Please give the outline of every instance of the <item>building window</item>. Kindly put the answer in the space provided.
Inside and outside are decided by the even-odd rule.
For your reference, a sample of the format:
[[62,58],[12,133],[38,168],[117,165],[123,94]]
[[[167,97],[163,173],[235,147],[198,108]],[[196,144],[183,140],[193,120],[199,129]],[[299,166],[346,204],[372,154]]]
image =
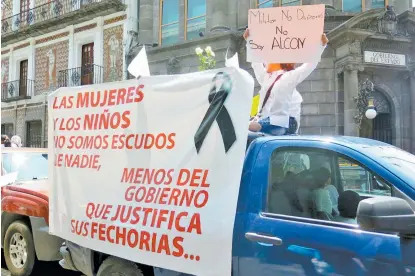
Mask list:
[[13,128],[13,124],[11,123],[7,123],[5,124],[1,124],[1,135],[6,135],[10,138],[12,137],[14,133]]
[[257,0],[257,8],[266,8],[273,7],[273,0]]
[[161,18],[160,31],[160,43],[163,45],[171,45],[177,43],[179,40],[179,0],[160,0],[161,13],[160,18]]
[[27,96],[28,88],[27,90],[28,78],[28,60],[22,60],[20,63],[20,72],[19,77],[20,75],[19,82],[19,96],[25,97]]
[[363,7],[363,3],[362,0],[343,0],[343,11],[348,12],[361,12]]
[[26,146],[28,147],[37,148],[41,148],[42,146],[42,121],[38,120],[39,121],[32,121],[26,122]]
[[[365,4],[366,0],[343,0],[343,11],[346,12],[360,12],[365,9]],[[379,8],[383,8],[388,5],[388,0],[371,0],[371,8],[374,9]]]
[[386,4],[384,3],[387,1],[383,0],[372,0],[372,9],[381,8],[385,7]]
[[[303,3],[302,2],[301,0],[277,0],[277,6],[299,6]],[[273,0],[257,0],[257,7],[260,8],[268,8],[273,7]]]
[[303,3],[302,2],[301,0],[280,0],[279,3],[280,1],[280,6],[299,6]]
[[20,0],[20,21],[22,22],[26,21],[29,14],[28,12],[30,8],[30,0]]
[[93,61],[94,63],[94,43],[90,43],[82,46],[81,69],[81,85],[86,85],[93,84],[94,70]]
[[186,23],[185,40],[191,40],[200,37],[200,33],[205,33],[206,27],[206,0],[187,0],[185,9]]

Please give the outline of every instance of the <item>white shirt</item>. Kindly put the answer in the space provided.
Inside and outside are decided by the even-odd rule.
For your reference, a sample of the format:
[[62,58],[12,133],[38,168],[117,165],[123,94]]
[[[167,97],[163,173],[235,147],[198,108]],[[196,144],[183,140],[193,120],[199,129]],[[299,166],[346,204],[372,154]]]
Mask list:
[[[296,89],[296,86],[309,76],[317,66],[318,62],[313,63],[304,63],[299,67],[291,71],[286,72],[281,70],[270,73],[266,73],[266,69],[262,63],[253,63],[251,64],[255,74],[256,78],[261,86],[260,97],[259,111],[265,98],[266,93],[268,89],[279,75],[283,74],[281,78],[275,83],[270,94],[270,96],[262,111],[261,117],[269,117],[272,125],[288,128],[290,116],[295,117],[299,123],[299,121],[301,110],[302,97]],[[325,46],[321,46],[319,56],[323,53]]]
[[296,88],[294,88],[294,90],[291,102],[290,101],[289,115],[290,117],[294,117],[299,125],[300,123],[301,109],[301,105],[303,101],[303,99],[299,92],[298,92]]

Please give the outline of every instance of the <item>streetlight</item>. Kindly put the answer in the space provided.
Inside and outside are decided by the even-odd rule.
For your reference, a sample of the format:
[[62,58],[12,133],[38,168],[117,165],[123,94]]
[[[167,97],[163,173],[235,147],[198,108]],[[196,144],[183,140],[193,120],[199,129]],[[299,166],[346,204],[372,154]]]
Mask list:
[[374,103],[374,99],[373,95],[374,91],[374,84],[367,78],[360,86],[358,94],[354,99],[356,101],[358,114],[354,118],[357,125],[360,130],[363,118],[365,117],[370,120],[375,118],[377,116],[377,112]]
[[365,113],[365,115],[368,119],[372,120],[373,119],[377,116],[377,113],[375,109],[374,102],[374,98],[373,96],[369,96],[367,100],[368,100],[368,104],[367,109]]

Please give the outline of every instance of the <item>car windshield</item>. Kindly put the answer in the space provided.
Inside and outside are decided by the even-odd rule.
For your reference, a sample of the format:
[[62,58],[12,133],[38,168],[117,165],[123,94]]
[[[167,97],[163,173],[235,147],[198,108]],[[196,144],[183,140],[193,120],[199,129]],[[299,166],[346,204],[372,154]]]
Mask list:
[[[381,159],[382,163],[389,166],[393,170],[397,176],[406,176],[407,179],[413,179],[413,175],[415,174],[415,155],[395,147],[376,147],[371,150],[374,156]],[[415,181],[410,181],[413,183]]]
[[20,181],[29,180],[44,179],[48,179],[48,155],[44,153],[24,152],[15,152],[11,153],[2,153],[2,174],[14,173],[17,172],[17,180]]
[[406,152],[398,150],[394,155],[384,156],[382,156],[386,159],[400,170],[402,171],[415,173],[415,156]]

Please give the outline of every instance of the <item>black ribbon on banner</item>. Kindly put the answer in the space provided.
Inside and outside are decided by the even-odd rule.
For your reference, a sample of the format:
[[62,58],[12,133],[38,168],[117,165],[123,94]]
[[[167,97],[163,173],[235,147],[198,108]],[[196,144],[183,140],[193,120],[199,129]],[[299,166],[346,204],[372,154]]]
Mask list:
[[[194,141],[197,152],[199,153],[205,139],[215,120],[216,121],[220,130],[226,154],[236,141],[236,136],[232,120],[224,104],[232,89],[232,82],[228,74],[220,72],[213,77],[213,85],[210,91],[208,98],[210,105],[194,137]],[[220,85],[220,89],[216,89],[218,85]]]

